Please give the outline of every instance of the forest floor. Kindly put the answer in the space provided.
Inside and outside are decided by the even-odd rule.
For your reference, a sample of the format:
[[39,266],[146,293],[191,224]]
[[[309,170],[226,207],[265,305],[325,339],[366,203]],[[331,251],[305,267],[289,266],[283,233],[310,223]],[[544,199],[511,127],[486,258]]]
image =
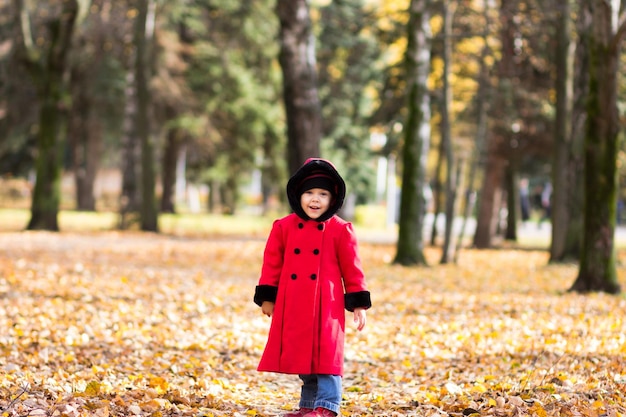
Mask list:
[[[265,238],[258,236],[189,237],[133,232],[0,232],[0,396],[0,416],[75,416],[275,416],[297,407],[299,384],[297,377],[255,372],[270,322],[252,301],[260,267]],[[462,250],[457,264],[436,265],[440,255],[438,248],[425,249],[430,266],[404,267],[390,264],[396,250],[392,244],[364,238],[360,248],[373,302],[366,327],[361,333],[348,325],[342,416],[626,416],[626,298],[601,294],[582,295],[566,292],[576,278],[577,265],[549,265],[547,251],[527,249]],[[626,250],[619,250],[619,281],[626,288]]]

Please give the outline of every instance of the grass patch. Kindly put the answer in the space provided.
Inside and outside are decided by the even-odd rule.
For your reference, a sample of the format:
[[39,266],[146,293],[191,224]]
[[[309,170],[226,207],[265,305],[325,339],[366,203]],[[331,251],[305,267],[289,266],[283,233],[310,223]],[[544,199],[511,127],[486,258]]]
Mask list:
[[[159,228],[161,233],[167,234],[191,236],[200,235],[256,235],[268,233],[273,219],[265,217],[252,215],[227,216],[210,214],[160,214],[159,219]],[[66,210],[61,210],[58,218],[60,230],[64,232],[92,232],[117,230],[119,222],[119,214],[114,212],[86,212]],[[30,218],[30,210],[22,209],[0,209],[0,232],[13,232],[25,230]]]

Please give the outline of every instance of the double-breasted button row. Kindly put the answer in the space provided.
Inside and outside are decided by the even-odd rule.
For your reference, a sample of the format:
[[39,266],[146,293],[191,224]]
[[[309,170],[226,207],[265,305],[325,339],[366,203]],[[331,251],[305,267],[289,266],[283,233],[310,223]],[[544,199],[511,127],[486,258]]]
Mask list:
[[[294,254],[299,255],[303,253],[303,250],[300,248],[294,248],[293,250]],[[311,253],[316,256],[320,254],[321,252],[319,248],[314,248]],[[320,223],[316,225],[317,230],[322,231],[324,230],[324,223]],[[314,273],[308,276],[312,280],[316,280],[318,275]],[[304,229],[305,225],[302,221],[298,223],[298,228],[300,229]],[[290,277],[291,277],[292,280],[296,280],[299,276],[295,273],[292,273]]]
[[[317,225],[317,229],[321,231],[324,230],[324,224],[321,223]],[[299,229],[303,229],[304,227],[304,223],[301,222],[297,224]]]
[[[294,254],[298,255],[302,253],[301,249],[299,248],[295,248],[294,250]],[[319,249],[315,249],[311,252],[315,255],[319,255],[320,251]]]
[[[317,274],[311,274],[310,277],[311,280],[316,280],[317,276]],[[297,274],[293,273],[291,276],[292,281],[297,279]]]

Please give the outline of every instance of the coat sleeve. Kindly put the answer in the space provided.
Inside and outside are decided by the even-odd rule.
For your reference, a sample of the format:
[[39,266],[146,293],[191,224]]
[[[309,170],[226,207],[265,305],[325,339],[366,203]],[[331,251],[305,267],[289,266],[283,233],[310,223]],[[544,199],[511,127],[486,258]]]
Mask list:
[[354,311],[355,308],[362,308],[367,309],[371,307],[371,296],[366,286],[365,277],[358,252],[358,246],[356,236],[351,223],[346,223],[345,227],[341,234],[338,253],[339,262],[344,282],[345,290],[345,308],[349,311]]
[[283,264],[284,254],[284,244],[282,236],[282,228],[279,222],[275,221],[273,225],[264,250],[263,263],[259,282],[255,290],[254,301],[257,305],[261,306],[264,301],[268,301],[275,302],[278,290],[278,285]]

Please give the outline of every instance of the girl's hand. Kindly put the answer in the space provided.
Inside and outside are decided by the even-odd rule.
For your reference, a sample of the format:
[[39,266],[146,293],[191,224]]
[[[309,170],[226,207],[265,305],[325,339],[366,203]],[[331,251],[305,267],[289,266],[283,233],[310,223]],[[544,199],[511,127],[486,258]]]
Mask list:
[[362,308],[355,308],[354,312],[354,322],[357,326],[357,330],[360,331],[365,327],[366,321],[366,310]]
[[274,303],[269,301],[264,301],[261,306],[263,314],[264,314],[269,317],[271,317],[273,313],[274,309]]

